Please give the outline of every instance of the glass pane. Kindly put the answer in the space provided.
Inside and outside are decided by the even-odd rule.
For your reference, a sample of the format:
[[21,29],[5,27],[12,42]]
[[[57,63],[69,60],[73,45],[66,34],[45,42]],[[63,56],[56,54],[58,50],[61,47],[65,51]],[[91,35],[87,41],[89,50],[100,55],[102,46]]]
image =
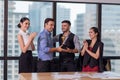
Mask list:
[[3,46],[4,42],[4,0],[0,0],[0,56],[1,56],[5,55],[3,54],[4,52],[4,44]]
[[18,60],[8,60],[8,64],[7,68],[8,67],[7,71],[8,75],[7,73],[7,79],[10,80],[18,80],[19,77],[18,72]]
[[[84,4],[80,3],[82,4],[78,3],[57,3],[57,32],[55,33],[60,34],[62,32],[61,29],[61,22],[64,20],[70,20],[71,22],[71,32],[72,32],[78,36],[80,40],[81,45],[82,47],[82,42],[84,39],[88,39],[89,37],[88,32],[90,27],[94,26],[97,27],[96,24],[97,20],[96,22],[96,4]],[[57,42],[56,46],[60,45],[58,43]],[[58,53],[57,52],[56,56],[60,55]]]
[[0,80],[3,80],[4,78],[4,64],[3,60],[0,60]]
[[119,69],[120,65],[119,67],[120,63],[120,60],[111,60],[111,71],[118,72],[120,73],[120,67]]
[[104,43],[104,56],[120,56],[120,44],[119,46],[120,42],[120,36],[119,38],[120,31],[120,11],[117,9],[120,9],[120,5],[102,5],[102,39]]
[[[30,20],[30,26],[29,31],[32,32],[37,32],[37,33],[42,30],[43,30],[44,26],[43,27],[44,23],[44,19],[48,17],[52,17],[52,3],[50,2],[34,2],[28,1],[30,2],[24,1],[14,1],[10,0],[12,1],[9,0],[8,11],[8,56],[19,56],[21,52],[20,48],[18,43],[17,36],[19,29],[16,25],[19,23],[20,19],[24,16],[28,17]],[[37,36],[36,39],[34,41],[35,46],[37,49]],[[34,52],[33,50],[33,55],[36,56],[37,56],[37,50],[35,50]],[[23,6],[20,6],[21,5]]]

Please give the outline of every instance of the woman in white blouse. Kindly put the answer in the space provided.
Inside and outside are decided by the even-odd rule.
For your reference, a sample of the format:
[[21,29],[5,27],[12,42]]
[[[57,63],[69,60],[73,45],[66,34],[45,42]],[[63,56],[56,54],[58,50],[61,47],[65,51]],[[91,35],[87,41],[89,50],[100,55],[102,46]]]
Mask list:
[[36,49],[35,48],[33,43],[34,37],[35,39],[36,33],[35,32],[31,33],[27,33],[29,32],[27,31],[30,25],[30,20],[26,17],[25,17],[21,18],[21,19],[18,25],[17,24],[18,28],[20,28],[19,32],[17,36],[20,47],[22,52],[21,53],[19,61],[19,73],[24,72],[32,72],[32,65],[33,67],[32,62],[33,56],[32,55],[32,51]]

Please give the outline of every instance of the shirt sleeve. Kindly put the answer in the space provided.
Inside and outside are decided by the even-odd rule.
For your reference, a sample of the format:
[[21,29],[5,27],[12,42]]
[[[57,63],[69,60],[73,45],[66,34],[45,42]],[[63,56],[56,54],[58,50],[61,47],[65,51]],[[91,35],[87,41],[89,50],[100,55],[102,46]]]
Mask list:
[[38,52],[43,51],[41,52],[48,53],[50,49],[51,48],[47,46],[47,37],[43,35],[39,37],[38,42],[39,46],[38,44]]
[[74,38],[75,49],[79,50],[78,51],[79,53],[81,48],[80,45],[79,37],[75,35]]
[[53,41],[54,43],[59,41],[59,36],[61,35],[57,35],[53,37]]

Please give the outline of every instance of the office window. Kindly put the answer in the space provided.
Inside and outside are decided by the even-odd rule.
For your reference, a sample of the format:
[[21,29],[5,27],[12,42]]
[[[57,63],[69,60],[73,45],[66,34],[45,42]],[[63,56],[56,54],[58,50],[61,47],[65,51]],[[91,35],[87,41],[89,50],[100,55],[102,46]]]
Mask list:
[[[120,13],[119,8],[120,10],[120,5],[102,5],[102,40],[104,43],[104,56],[120,56],[120,44],[119,46],[120,42],[120,36],[119,38],[120,30]],[[114,64],[112,68],[112,70],[116,71],[120,71],[119,68],[115,68],[118,67],[120,67],[120,66],[119,66],[120,62],[116,60],[113,60],[112,63],[114,63]]]
[[8,75],[7,76],[8,80],[18,80],[19,78],[19,77],[18,73],[19,75],[18,70],[18,60],[8,60],[8,68],[7,73]]
[[4,49],[4,0],[0,0],[0,57],[4,55],[4,51],[3,53]]
[[[78,36],[80,40],[81,45],[82,47],[82,42],[84,39],[88,39],[89,37],[88,32],[89,34],[89,28],[94,26],[97,27],[96,24],[97,20],[96,22],[96,15],[97,17],[96,12],[96,4],[90,4],[74,3],[57,3],[57,15],[56,19],[57,17],[56,33],[59,34],[62,32],[61,29],[61,22],[64,20],[70,20],[72,25],[71,26],[71,32],[72,32]],[[58,43],[57,42],[56,46],[60,45]],[[56,53],[56,57],[57,56],[60,54]],[[78,55],[77,53],[76,55]]]
[[120,73],[118,72],[120,72],[120,67],[119,69],[120,65],[119,67],[120,63],[120,60],[111,60],[111,71],[116,72]]
[[102,5],[102,40],[104,43],[105,48],[104,49],[104,56],[120,56],[120,48],[119,50],[120,46],[119,43],[120,45],[120,40],[119,36],[120,32],[120,18],[119,14],[120,16],[120,11],[119,10],[120,6],[118,5]]
[[[44,25],[44,19],[48,17],[52,17],[52,3],[50,2],[35,2],[27,1],[29,2],[25,1],[17,1],[9,0],[8,5],[8,22],[9,20],[8,24],[10,28],[8,28],[8,35],[9,33],[8,40],[8,46],[13,46],[10,48],[8,48],[8,52],[8,56],[19,56],[21,52],[20,47],[19,48],[17,47],[13,47],[18,45],[19,47],[18,41],[16,41],[17,39],[17,35],[19,31],[19,27],[18,29],[17,25],[22,17],[28,17],[30,20],[30,25],[29,32],[35,32],[39,33],[42,29],[43,31]],[[34,41],[35,46],[37,49],[37,36]],[[37,51],[34,51],[33,54],[35,56],[37,56]],[[12,53],[10,52],[9,51],[12,50]],[[20,6],[21,5],[23,6]],[[10,41],[12,42],[9,42]]]
[[4,65],[3,60],[0,60],[0,80],[1,80],[5,79],[3,78],[4,76]]

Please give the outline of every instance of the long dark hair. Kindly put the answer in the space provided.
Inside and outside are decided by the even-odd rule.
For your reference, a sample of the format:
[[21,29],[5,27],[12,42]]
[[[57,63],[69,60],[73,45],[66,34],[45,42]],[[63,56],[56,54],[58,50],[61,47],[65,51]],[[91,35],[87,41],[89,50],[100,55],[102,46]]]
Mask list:
[[30,21],[29,18],[25,17],[22,17],[20,20],[19,24],[17,25],[19,29],[20,27],[21,29],[20,21],[22,23],[27,20]]
[[99,34],[97,36],[97,40],[100,41],[100,35],[99,31],[97,27],[93,27],[89,28],[92,29],[95,33]]

